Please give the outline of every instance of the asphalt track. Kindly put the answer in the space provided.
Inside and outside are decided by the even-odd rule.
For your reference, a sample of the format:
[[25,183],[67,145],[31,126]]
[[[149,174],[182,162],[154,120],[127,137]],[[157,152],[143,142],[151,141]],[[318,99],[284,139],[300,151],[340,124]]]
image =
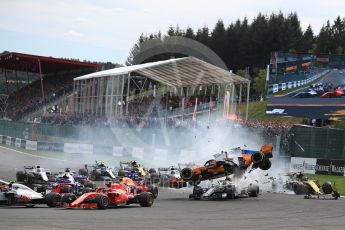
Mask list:
[[[274,109],[284,109],[284,114],[280,114],[282,115],[299,116],[326,119],[331,116],[332,117],[336,117],[340,119],[345,119],[345,114],[338,112],[345,109],[345,97],[333,98],[321,98],[317,97],[313,98],[296,98],[290,97],[291,92],[287,94],[282,96],[272,97],[268,99],[267,111],[271,111]],[[333,70],[318,82],[325,83],[331,83],[335,86],[345,84],[345,74],[343,70]],[[306,89],[301,89],[294,92],[300,92]],[[278,113],[273,115],[279,115]]]
[[[189,189],[179,190],[165,189],[160,191],[159,197],[151,208],[143,208],[136,205],[105,210],[67,210],[63,208],[49,208],[44,205],[40,205],[33,208],[17,207],[0,207],[0,229],[8,230],[27,229],[39,230],[44,229],[81,229],[85,230],[92,229],[192,229],[269,229],[344,229],[345,223],[344,200],[306,200],[302,196],[281,194],[263,194],[256,198],[244,198],[231,200],[213,201],[196,201],[188,199]],[[6,149],[0,148],[0,159],[6,155],[6,162],[1,162],[1,174],[8,169],[12,169],[14,165],[19,167],[20,162],[28,160],[28,164],[47,159],[43,159],[26,155]],[[68,163],[56,161],[48,159],[51,162],[64,165]]]

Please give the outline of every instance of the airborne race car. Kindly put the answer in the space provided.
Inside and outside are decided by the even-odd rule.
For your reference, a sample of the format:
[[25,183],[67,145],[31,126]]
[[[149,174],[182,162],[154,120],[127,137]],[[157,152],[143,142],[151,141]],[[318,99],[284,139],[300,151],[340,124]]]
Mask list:
[[262,170],[267,170],[271,167],[271,163],[269,159],[273,157],[272,152],[273,148],[272,144],[268,144],[261,147],[260,151],[244,150],[237,148],[231,150],[232,158],[225,152],[214,157],[219,157],[225,154],[225,158],[221,160],[217,160],[213,159],[208,161],[202,166],[197,167],[193,168],[185,168],[181,170],[181,178],[185,181],[193,185],[198,185],[201,181],[214,179],[234,174],[235,178],[240,178],[251,165],[252,169],[259,168]]
[[101,187],[97,188],[94,192],[86,193],[78,198],[73,194],[65,194],[62,198],[62,202],[66,203],[66,208],[73,208],[106,209],[110,207],[115,207],[121,205],[129,205],[135,203],[139,203],[143,207],[152,207],[155,197],[153,193],[149,192],[150,188],[144,185],[141,186],[136,184],[132,179],[128,178],[122,178],[122,182],[118,183],[111,183],[107,184],[107,187]]
[[51,193],[44,195],[40,193],[34,191],[28,187],[22,184],[16,183],[10,183],[0,180],[0,204],[8,206],[21,206],[32,207],[37,204],[45,204],[51,207],[57,207],[61,206],[61,195],[57,193]]

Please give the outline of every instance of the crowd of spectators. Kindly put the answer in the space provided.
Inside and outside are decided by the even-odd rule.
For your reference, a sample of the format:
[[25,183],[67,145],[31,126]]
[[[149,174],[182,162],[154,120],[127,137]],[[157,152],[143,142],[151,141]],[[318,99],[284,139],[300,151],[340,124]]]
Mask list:
[[244,121],[244,126],[249,128],[250,129],[260,129],[264,130],[267,135],[270,136],[274,136],[281,135],[288,131],[294,124],[293,122],[287,121],[280,121],[282,120],[276,121],[272,120],[274,121],[269,120],[269,121],[250,120],[245,122]]
[[51,77],[45,78],[43,82],[44,90],[44,100],[42,97],[41,85],[41,81],[39,80],[32,83],[9,95],[8,104],[12,106],[7,107],[7,116],[14,120],[20,119],[24,115],[29,113],[35,111],[40,108],[44,105],[72,91],[73,87],[72,83],[74,78],[70,76],[60,76],[57,78]]

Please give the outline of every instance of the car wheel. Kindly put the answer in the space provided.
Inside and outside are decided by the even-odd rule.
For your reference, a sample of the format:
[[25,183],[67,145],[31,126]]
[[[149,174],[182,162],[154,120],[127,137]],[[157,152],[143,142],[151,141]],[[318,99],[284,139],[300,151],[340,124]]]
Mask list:
[[100,180],[101,173],[97,171],[92,171],[91,174],[91,180],[96,181]]
[[61,187],[60,190],[61,193],[72,193],[73,192],[73,188],[69,185],[65,185]]
[[95,198],[95,200],[97,204],[97,208],[100,209],[107,209],[109,206],[110,202],[108,197],[104,195],[101,194],[99,195]]
[[54,192],[47,194],[45,197],[46,203],[48,206],[49,207],[60,207],[61,205],[61,195],[59,193],[55,193]]
[[151,192],[154,198],[157,198],[158,196],[158,188],[155,186],[151,186],[153,185],[149,186],[149,192]]
[[82,168],[80,170],[79,168],[78,174],[84,176],[88,176],[88,173],[86,169]]
[[194,186],[193,191],[193,199],[196,200],[201,200],[202,195],[203,193],[203,189],[199,186]]
[[66,193],[62,195],[61,199],[61,203],[65,203],[67,204],[71,203],[77,199],[75,195],[76,194],[70,193]]
[[148,192],[144,192],[140,194],[139,195],[138,200],[141,207],[150,207],[153,205],[154,199],[154,195],[153,197],[152,193]]
[[251,197],[257,197],[259,193],[259,186],[255,185],[250,185],[247,190],[248,196]]
[[94,187],[94,183],[93,183],[90,181],[86,181],[85,183],[84,181],[84,186],[85,188],[89,188],[93,189]]
[[16,180],[19,182],[24,182],[26,178],[26,174],[22,171],[17,171],[16,176]]
[[150,168],[148,172],[151,174],[156,173],[156,169],[152,168]]

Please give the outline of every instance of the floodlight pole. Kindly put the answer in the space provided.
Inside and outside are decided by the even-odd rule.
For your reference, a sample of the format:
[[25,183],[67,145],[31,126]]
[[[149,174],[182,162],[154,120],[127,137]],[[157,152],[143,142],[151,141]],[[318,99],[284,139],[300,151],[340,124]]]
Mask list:
[[247,87],[247,98],[246,111],[246,115],[245,119],[247,122],[248,118],[248,114],[249,106],[249,102],[250,88],[250,80],[248,80]]
[[265,91],[266,97],[268,94],[267,86],[269,81],[269,76],[270,66],[268,63],[266,73],[265,87]]

